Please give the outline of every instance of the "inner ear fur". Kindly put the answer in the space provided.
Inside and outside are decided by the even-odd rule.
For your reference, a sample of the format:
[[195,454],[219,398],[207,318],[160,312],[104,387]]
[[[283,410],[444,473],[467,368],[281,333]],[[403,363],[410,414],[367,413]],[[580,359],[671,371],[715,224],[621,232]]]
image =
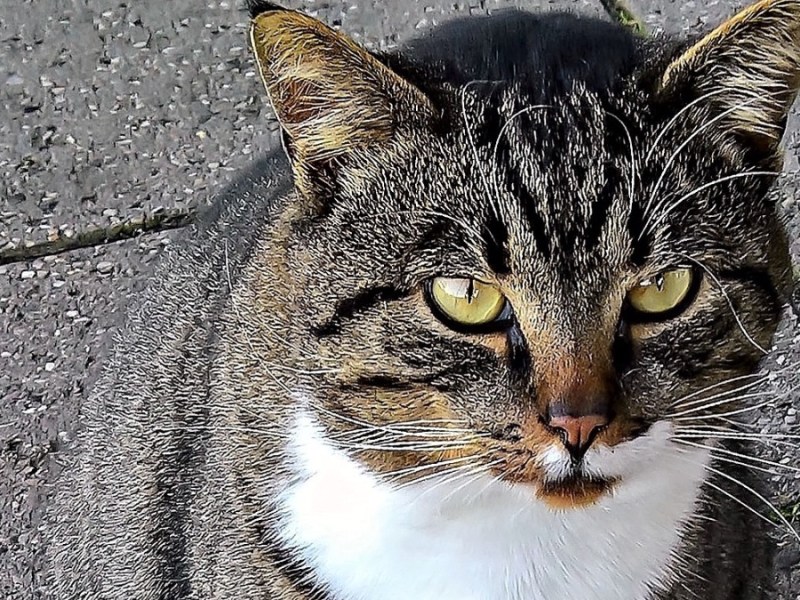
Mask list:
[[251,41],[260,74],[285,136],[292,160],[299,163],[314,163],[329,160],[360,149],[387,142],[404,123],[423,118],[432,113],[430,101],[421,91],[395,73],[349,38],[301,12],[285,10],[268,10],[253,17],[251,25]]

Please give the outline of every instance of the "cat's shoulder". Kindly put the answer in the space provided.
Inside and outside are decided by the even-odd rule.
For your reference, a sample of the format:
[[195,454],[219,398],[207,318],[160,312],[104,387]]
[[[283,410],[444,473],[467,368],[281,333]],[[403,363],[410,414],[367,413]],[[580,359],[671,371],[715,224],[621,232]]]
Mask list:
[[[259,234],[273,222],[280,207],[281,201],[288,196],[292,188],[291,173],[284,153],[278,148],[258,159],[240,172],[237,177],[217,194],[209,207],[199,212],[177,259],[180,270],[191,269],[191,261],[187,262],[187,253],[193,255],[194,261],[200,263],[223,261],[218,267],[224,268],[225,276],[236,278],[240,269],[246,262],[260,238]],[[174,264],[167,268],[175,269]]]

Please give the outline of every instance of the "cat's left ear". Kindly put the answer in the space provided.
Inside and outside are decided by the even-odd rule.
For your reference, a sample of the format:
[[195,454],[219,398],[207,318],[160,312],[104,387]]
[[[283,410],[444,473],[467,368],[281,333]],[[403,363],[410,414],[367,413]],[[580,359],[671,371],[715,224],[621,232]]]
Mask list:
[[434,113],[430,101],[420,90],[387,67],[349,38],[303,13],[281,9],[267,3],[256,3],[262,11],[254,10],[250,32],[257,65],[276,114],[284,133],[284,142],[292,164],[298,188],[313,195],[313,179],[316,173],[331,172],[329,166],[353,153],[388,144],[402,135],[402,130],[429,118]]
[[722,24],[683,53],[669,65],[660,78],[658,93],[663,97],[688,94],[698,108],[707,108],[707,120],[716,119],[722,130],[731,132],[744,142],[746,148],[767,161],[780,161],[780,142],[784,132],[788,113],[800,88],[800,0],[761,0]]

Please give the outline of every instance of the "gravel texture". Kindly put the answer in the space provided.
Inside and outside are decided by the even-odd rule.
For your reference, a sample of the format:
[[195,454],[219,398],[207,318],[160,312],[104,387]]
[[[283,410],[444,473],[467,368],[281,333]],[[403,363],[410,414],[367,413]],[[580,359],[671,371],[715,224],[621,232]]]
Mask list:
[[[247,49],[245,11],[234,1],[170,0],[166,2],[124,2],[117,0],[8,0],[0,4],[0,245],[40,242],[93,226],[102,226],[160,208],[202,207],[244,166],[276,143],[276,129]],[[42,584],[40,526],[50,484],[58,472],[58,450],[72,438],[78,408],[91,386],[129,297],[144,286],[161,249],[180,234],[174,231],[143,236],[134,240],[0,267],[0,599],[39,598]],[[565,8],[601,15],[600,1],[394,0],[292,0],[282,4],[304,9],[373,48],[385,48],[447,18],[514,5],[533,8]],[[758,431],[793,432],[800,430],[800,397],[787,391],[799,380],[800,330],[788,318],[768,363],[784,373],[774,381],[778,400],[753,421]],[[695,31],[719,22],[746,2],[722,0],[677,2],[633,0],[631,4],[652,30]],[[800,212],[798,208],[800,127],[796,108],[787,138],[788,161],[782,202],[794,234],[796,259],[799,255]],[[781,547],[777,568],[781,600],[800,598],[800,545],[778,530]],[[774,498],[789,516],[800,502],[800,474],[776,477]],[[800,452],[774,443],[765,448],[765,456],[800,466]]]

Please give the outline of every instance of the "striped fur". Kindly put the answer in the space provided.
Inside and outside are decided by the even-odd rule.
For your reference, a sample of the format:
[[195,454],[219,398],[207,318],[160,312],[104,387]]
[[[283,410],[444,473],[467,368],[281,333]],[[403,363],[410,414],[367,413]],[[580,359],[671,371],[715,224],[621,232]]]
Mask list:
[[[374,55],[311,18],[253,1],[252,42],[262,77],[284,131],[287,156],[270,156],[246,173],[184,241],[169,249],[157,277],[131,314],[104,375],[86,406],[74,463],[63,478],[48,528],[53,598],[385,600],[400,592],[463,599],[468,564],[497,566],[473,590],[475,597],[538,600],[757,600],[767,597],[771,544],[758,518],[730,497],[740,495],[734,479],[759,487],[751,474],[702,451],[685,453],[692,465],[678,469],[680,427],[703,427],[721,414],[759,404],[744,386],[770,343],[790,287],[786,237],[770,195],[785,116],[797,90],[797,1],[763,2],[699,42],[641,39],[609,23],[562,14],[533,15],[515,11],[449,23],[391,55]],[[441,275],[476,278],[501,288],[514,312],[507,328],[466,334],[439,321],[425,298],[426,281]],[[614,418],[579,465],[566,457],[556,434],[543,425],[544,396],[602,387],[613,395]],[[636,282],[677,265],[692,267],[699,282],[685,310],[656,322],[632,322],[626,318],[626,294]],[[429,488],[421,509],[387,510],[399,497]],[[780,100],[739,106],[748,96],[775,88]],[[523,526],[495,523],[488,498]],[[386,542],[362,551],[369,532],[387,532]],[[638,499],[626,520],[625,497]],[[757,55],[759,69],[738,57]],[[496,558],[510,544],[508,565]],[[358,562],[336,562],[345,550]],[[639,482],[660,481],[659,492]],[[743,450],[723,439],[722,449]]]

